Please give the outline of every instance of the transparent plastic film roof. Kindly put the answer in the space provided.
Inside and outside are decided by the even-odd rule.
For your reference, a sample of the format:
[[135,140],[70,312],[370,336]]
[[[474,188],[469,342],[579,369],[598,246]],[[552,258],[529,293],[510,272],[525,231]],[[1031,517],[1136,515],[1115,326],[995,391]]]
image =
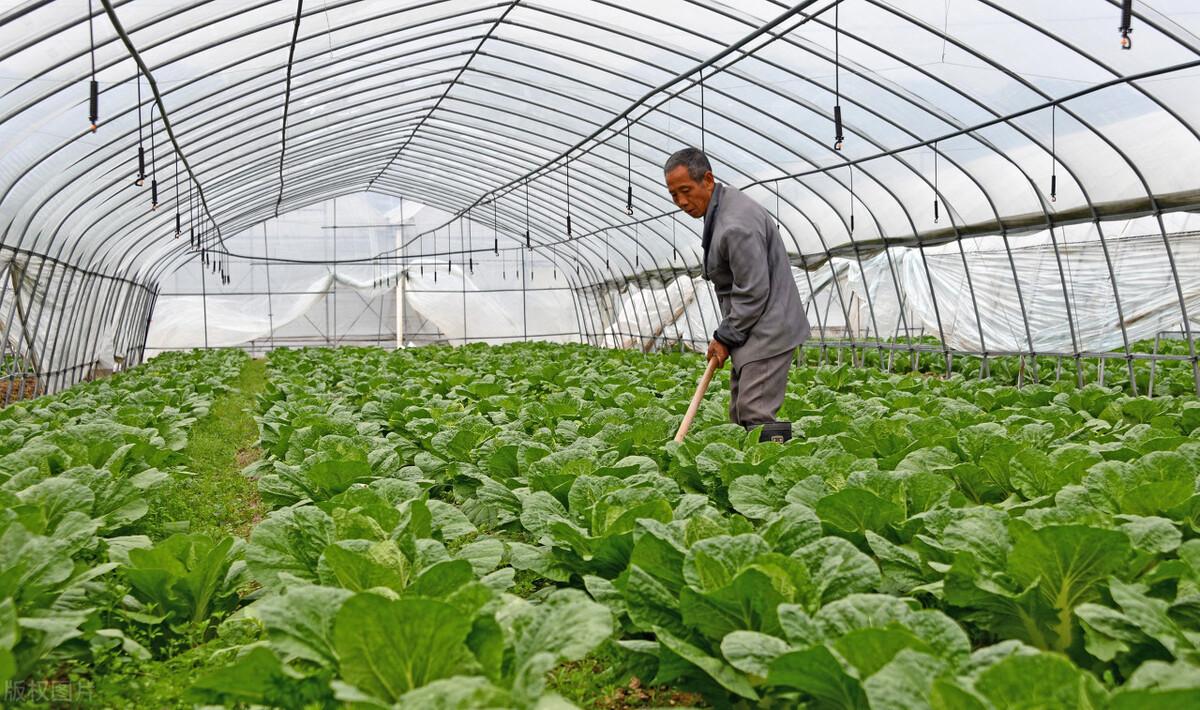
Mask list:
[[[460,262],[522,248],[554,267],[574,290],[580,335],[587,317],[578,293],[619,287],[698,276],[701,224],[674,209],[662,183],[667,155],[690,144],[707,151],[719,181],[746,190],[779,220],[803,289],[836,288],[844,326],[851,320],[837,259],[865,260],[895,249],[947,246],[967,264],[965,241],[985,237],[1040,240],[1102,241],[1135,220],[1154,238],[1169,281],[1171,321],[1189,329],[1189,281],[1172,249],[1170,221],[1200,203],[1195,167],[1200,161],[1200,7],[1190,0],[1014,0],[607,1],[603,0],[234,2],[46,0],[0,3],[0,247],[32,285],[69,277],[84,293],[112,280],[146,292],[144,299],[77,296],[109,313],[108,322],[151,317],[160,280],[188,264],[213,268],[224,284],[237,265],[261,260],[407,271],[417,243],[423,256]],[[272,255],[241,252],[232,237],[290,212],[360,193],[405,198],[445,214],[378,252],[331,260],[289,253],[285,242]],[[1115,332],[1127,336],[1124,314],[1106,336],[1089,345],[1072,333],[1069,351],[1110,346]],[[464,222],[487,236],[450,242],[450,226]],[[987,350],[979,305],[967,345]],[[1014,347],[1037,349],[1027,313]],[[894,259],[880,273],[894,294],[903,291]],[[1047,289],[1070,302],[1065,269]],[[926,261],[921,262],[935,310],[938,295]],[[1115,288],[1119,270],[1099,260]],[[1007,259],[1019,295],[1016,261]]]

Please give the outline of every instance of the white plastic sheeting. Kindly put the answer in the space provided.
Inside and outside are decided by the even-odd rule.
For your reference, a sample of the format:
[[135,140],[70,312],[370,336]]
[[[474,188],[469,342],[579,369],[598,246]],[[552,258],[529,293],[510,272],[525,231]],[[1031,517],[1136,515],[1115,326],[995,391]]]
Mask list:
[[[1056,229],[1057,251],[1048,231],[1011,239],[1011,261],[1000,236],[983,238],[923,249],[897,247],[859,261],[837,257],[808,271],[793,270],[814,330],[813,342],[862,338],[890,340],[904,336],[941,335],[950,348],[967,352],[1104,352],[1122,349],[1124,343],[1153,338],[1160,332],[1185,330],[1171,262],[1155,219],[1145,218],[1103,224],[1105,243],[1093,223]],[[719,319],[710,286],[700,278],[684,277],[657,287],[628,286],[618,297],[601,298],[595,312],[609,324],[593,342],[606,347],[638,348],[684,341],[687,347],[702,349]],[[1200,216],[1176,213],[1164,220],[1192,329],[1200,333]],[[1111,260],[1116,288],[1107,268]],[[1028,334],[1022,311],[1028,314]]]
[[[406,342],[505,342],[526,337],[567,342],[580,340],[579,318],[568,272],[539,254],[505,243],[498,256],[490,250],[500,244],[492,231],[475,222],[419,238],[411,236],[447,217],[445,213],[415,203],[377,195],[353,195],[292,211],[230,238],[231,249],[242,256],[229,266],[234,280],[228,285],[194,267],[180,269],[167,280],[150,325],[147,347],[153,352],[196,347],[305,345],[377,344],[389,347]],[[401,250],[403,258],[373,259],[378,253],[412,241]],[[405,333],[398,338],[396,309],[403,304]],[[466,265],[462,254],[434,256],[451,250],[469,252]]]
[[[1106,242],[1102,244],[1095,225],[1078,225],[1055,230],[1058,250],[1047,232],[1011,240],[1011,261],[999,236],[973,240],[926,249],[896,248],[858,262],[836,258],[837,285],[827,278],[818,285],[815,299],[801,283],[806,298],[822,309],[822,316],[833,330],[844,328],[847,312],[853,334],[888,339],[907,334],[941,335],[950,348],[972,352],[1102,352],[1121,349],[1125,343],[1154,338],[1160,331],[1185,331],[1172,265],[1155,219],[1147,218],[1104,224]],[[1166,221],[1171,232],[1169,244],[1191,324],[1200,323],[1200,231],[1200,216],[1174,214]],[[1028,315],[1027,333],[1022,312]]]
[[[188,349],[198,347],[231,347],[266,338],[296,321],[320,302],[339,284],[371,299],[380,297],[388,289],[335,272],[331,272],[306,288],[302,295],[292,298],[276,297],[267,293],[244,296],[183,296],[167,299],[155,309],[147,338],[147,348],[153,351]],[[282,308],[276,312],[276,299],[280,299]]]
[[[135,283],[102,278],[44,259],[0,249],[0,335],[3,354],[26,362],[28,371],[44,378],[43,385],[49,387],[88,376],[94,368],[110,370],[137,359],[131,348],[138,350],[149,303],[147,290]],[[84,288],[90,284],[94,291]]]

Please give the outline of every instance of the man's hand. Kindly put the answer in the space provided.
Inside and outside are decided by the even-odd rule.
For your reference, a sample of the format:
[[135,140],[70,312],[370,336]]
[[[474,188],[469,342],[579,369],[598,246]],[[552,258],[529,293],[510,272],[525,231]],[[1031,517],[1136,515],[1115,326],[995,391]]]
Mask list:
[[728,348],[716,339],[711,340],[707,350],[706,359],[709,360],[716,359],[718,369],[722,368],[730,355]]

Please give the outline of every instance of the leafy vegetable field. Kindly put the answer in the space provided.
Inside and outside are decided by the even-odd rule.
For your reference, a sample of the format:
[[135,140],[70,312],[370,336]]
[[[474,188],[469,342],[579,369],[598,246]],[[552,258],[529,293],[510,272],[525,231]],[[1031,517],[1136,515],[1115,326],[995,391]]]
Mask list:
[[[219,352],[158,359],[127,376],[1,411],[0,649],[0,677],[47,676],[69,662],[94,667],[115,657],[168,658],[206,651],[177,702],[294,708],[514,708],[698,703],[716,707],[910,708],[1175,708],[1200,706],[1200,403],[1190,397],[1133,398],[1096,385],[1028,384],[1020,389],[954,376],[947,379],[830,366],[795,368],[781,418],[794,420],[798,437],[787,445],[767,444],[724,421],[727,387],[718,380],[685,444],[669,442],[703,365],[699,358],[534,344],[496,347],[276,351],[257,408],[262,457],[243,472],[256,483],[263,513],[245,540],[215,532],[178,532],[146,515],[146,491],[167,477],[187,475],[181,452],[188,423],[241,367],[245,356]],[[132,402],[148,388],[119,386],[148,376],[163,381],[163,406]]]

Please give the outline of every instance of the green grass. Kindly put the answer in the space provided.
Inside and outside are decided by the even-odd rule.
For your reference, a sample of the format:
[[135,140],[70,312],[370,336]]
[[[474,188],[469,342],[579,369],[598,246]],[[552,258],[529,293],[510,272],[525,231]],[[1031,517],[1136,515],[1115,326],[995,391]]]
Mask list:
[[557,693],[581,708],[601,710],[622,710],[627,708],[709,707],[698,694],[680,691],[664,686],[648,686],[648,680],[654,669],[638,662],[637,656],[622,650],[610,641],[605,643],[581,661],[562,664],[548,674],[547,691]]
[[180,521],[187,521],[187,531],[207,533],[214,535],[233,534],[244,538],[253,524],[261,517],[262,511],[255,482],[241,475],[241,469],[259,458],[257,425],[254,419],[256,395],[265,388],[266,360],[254,359],[245,365],[231,391],[217,397],[207,417],[196,424],[189,436],[189,442],[183,453],[189,460],[187,467],[193,476],[179,477],[160,491],[156,505],[159,522],[165,534],[178,531]]
[[55,703],[27,706],[31,708],[54,710],[61,708],[95,708],[129,710],[188,710],[194,706],[182,697],[187,688],[211,669],[228,661],[230,651],[221,650],[258,640],[247,624],[226,625],[218,637],[166,659],[138,662],[123,656],[99,673],[92,668],[78,669],[57,682],[70,684],[77,697],[74,703]]

